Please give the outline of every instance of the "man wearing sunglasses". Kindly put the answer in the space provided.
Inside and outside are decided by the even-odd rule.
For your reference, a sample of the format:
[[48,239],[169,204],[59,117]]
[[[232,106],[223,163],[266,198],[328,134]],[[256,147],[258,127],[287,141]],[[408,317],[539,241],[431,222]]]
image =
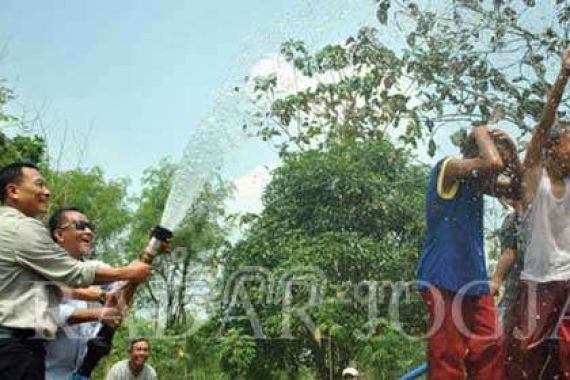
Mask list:
[[[104,307],[100,306],[108,299],[108,294],[103,287],[94,286],[87,288],[62,288],[64,297],[59,307],[59,322],[60,326],[55,339],[47,344],[46,373],[46,380],[70,379],[75,370],[79,366],[86,351],[88,340],[94,336],[100,326],[99,322],[106,323],[116,328],[120,322],[121,314],[119,308]],[[70,256],[78,260],[84,260],[86,255],[90,252],[96,228],[94,224],[90,222],[80,208],[70,206],[60,208],[53,212],[48,222],[48,226],[52,239],[60,246],[67,251]],[[90,261],[99,266],[109,266],[100,262]],[[93,307],[96,302],[98,307]]]
[[[72,287],[79,287],[125,280],[137,283],[145,280],[150,274],[150,265],[140,262],[135,262],[128,266],[116,268],[99,266],[70,257],[66,251],[54,242],[45,226],[35,218],[47,212],[50,191],[38,167],[32,164],[19,162],[8,165],[0,170],[0,372],[2,378],[25,380],[43,380],[45,376],[45,341],[54,338],[57,330],[57,320],[52,312],[59,304],[59,291],[57,287],[45,285],[48,282],[62,284]],[[86,240],[78,244],[87,244]]]

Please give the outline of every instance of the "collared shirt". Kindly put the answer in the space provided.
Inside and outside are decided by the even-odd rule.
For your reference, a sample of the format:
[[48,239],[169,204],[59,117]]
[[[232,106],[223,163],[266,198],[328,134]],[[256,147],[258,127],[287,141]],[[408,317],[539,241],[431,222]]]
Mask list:
[[[98,308],[102,306],[98,303],[64,298],[59,307],[59,328],[56,335],[55,340],[49,342],[46,347],[46,380],[53,380],[70,379],[77,368],[81,365],[87,349],[87,343],[89,339],[95,337],[101,325],[99,322],[89,322],[69,325],[68,320],[75,310],[81,309]],[[88,261],[100,267],[108,267],[108,265],[102,262],[94,260]],[[109,284],[101,287],[106,291],[110,291],[113,286]]]
[[95,322],[89,322],[70,325],[66,322],[76,309],[86,309],[90,307],[89,303],[84,301],[69,299],[64,299],[59,308],[60,327],[57,332],[55,340],[49,342],[46,347],[46,380],[54,380],[71,379],[72,375],[81,363],[87,349],[87,341],[91,338],[95,336],[101,323]]
[[136,376],[132,372],[129,366],[129,360],[122,360],[124,361],[117,362],[109,371],[106,376],[105,380],[157,380],[157,376],[155,370],[149,365],[145,363],[141,372]]
[[51,239],[49,232],[38,220],[28,217],[16,209],[8,206],[0,206],[0,326],[25,329],[34,329],[41,338],[53,339],[57,329],[57,312],[60,300],[58,287],[45,284],[49,282],[63,283],[72,287],[87,286],[94,282],[96,265],[87,263],[83,263],[71,257]]

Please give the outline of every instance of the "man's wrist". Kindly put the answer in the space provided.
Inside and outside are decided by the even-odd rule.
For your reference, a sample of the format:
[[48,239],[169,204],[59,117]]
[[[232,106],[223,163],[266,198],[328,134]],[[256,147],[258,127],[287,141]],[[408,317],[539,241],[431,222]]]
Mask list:
[[153,255],[145,251],[144,251],[140,254],[139,259],[139,260],[145,263],[151,263],[153,260]]
[[98,302],[102,304],[103,306],[106,302],[107,298],[107,292],[102,289],[101,290],[98,296]]

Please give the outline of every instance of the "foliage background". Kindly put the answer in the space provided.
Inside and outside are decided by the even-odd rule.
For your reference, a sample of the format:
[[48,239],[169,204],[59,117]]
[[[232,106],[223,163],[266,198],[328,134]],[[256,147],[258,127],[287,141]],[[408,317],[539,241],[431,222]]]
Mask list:
[[[164,379],[257,379],[338,378],[343,366],[353,363],[371,379],[394,379],[423,360],[423,343],[405,337],[422,331],[425,313],[416,295],[401,293],[393,300],[385,295],[408,289],[403,282],[412,280],[424,230],[423,207],[427,169],[416,157],[435,157],[442,141],[458,129],[485,123],[496,123],[516,136],[524,149],[524,140],[540,116],[546,94],[559,67],[559,56],[570,40],[570,4],[565,1],[502,0],[454,1],[377,0],[377,24],[364,26],[342,41],[310,50],[302,40],[282,41],[280,57],[306,86],[285,91],[278,73],[247,79],[233,89],[248,99],[249,108],[236,119],[250,135],[259,137],[277,148],[282,159],[263,195],[264,210],[258,215],[228,215],[224,203],[234,190],[223,178],[215,178],[205,187],[178,230],[173,245],[179,248],[174,255],[157,260],[154,280],[141,289],[131,317],[119,331],[112,354],[97,371],[97,380],[114,361],[124,358],[128,336],[150,335],[153,348],[151,362]],[[102,167],[61,170],[53,166],[44,137],[5,109],[14,96],[8,84],[0,81],[0,165],[23,158],[41,164],[53,190],[52,206],[77,203],[99,225],[96,256],[113,264],[125,264],[136,256],[162,212],[175,166],[166,159],[144,172],[140,193],[129,197],[130,179],[108,179]],[[570,103],[566,95],[557,117],[567,120]],[[278,284],[285,278],[296,279],[289,292]],[[385,41],[387,31],[403,42],[396,46]],[[392,289],[377,288],[384,280],[400,284]],[[392,313],[395,299],[401,302],[397,321]],[[237,240],[233,234],[238,224],[246,231]],[[493,219],[501,219],[495,209]],[[283,336],[284,326],[291,332]]]

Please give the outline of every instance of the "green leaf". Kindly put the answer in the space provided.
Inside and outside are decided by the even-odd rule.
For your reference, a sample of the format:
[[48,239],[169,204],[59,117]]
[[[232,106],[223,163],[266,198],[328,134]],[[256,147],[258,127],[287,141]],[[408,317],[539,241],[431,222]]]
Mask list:
[[430,138],[428,146],[428,153],[430,157],[434,157],[435,153],[436,153],[437,147],[435,141],[432,139],[434,138]]
[[379,4],[377,8],[376,16],[379,21],[381,24],[386,25],[388,21],[388,11],[390,7],[390,0],[382,0]]

